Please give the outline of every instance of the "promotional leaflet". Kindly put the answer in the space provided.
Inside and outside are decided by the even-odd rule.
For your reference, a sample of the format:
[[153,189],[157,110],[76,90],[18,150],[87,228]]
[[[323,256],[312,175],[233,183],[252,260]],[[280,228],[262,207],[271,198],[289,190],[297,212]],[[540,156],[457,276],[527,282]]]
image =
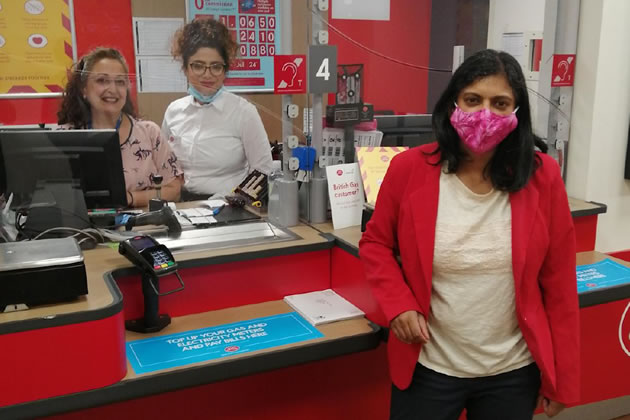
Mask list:
[[358,165],[358,163],[327,166],[326,171],[328,182],[328,188],[334,229],[341,229],[347,227],[360,225],[364,201],[364,194]]
[[0,97],[7,97],[16,95],[49,96],[62,95],[67,77],[66,72],[72,65],[75,59],[72,13],[72,1],[64,0],[31,0],[21,1],[0,1],[0,84]]
[[360,169],[364,188],[368,203],[374,205],[376,201],[381,184],[384,178],[392,158],[399,153],[408,149],[408,147],[356,147],[356,154]]
[[321,333],[295,312],[270,316],[167,335],[131,341],[126,344],[128,359],[135,373],[140,374],[217,359],[322,337]]

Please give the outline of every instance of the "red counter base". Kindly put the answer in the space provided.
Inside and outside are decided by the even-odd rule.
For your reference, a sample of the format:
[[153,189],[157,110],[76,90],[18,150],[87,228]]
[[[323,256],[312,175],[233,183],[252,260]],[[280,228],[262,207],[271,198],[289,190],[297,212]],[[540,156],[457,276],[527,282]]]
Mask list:
[[88,409],[47,418],[53,420],[165,419],[246,419],[267,420],[290,419],[310,420],[331,419],[353,419],[380,420],[388,418],[389,397],[390,393],[386,364],[385,347],[381,346],[375,350],[321,361],[226,381]]
[[120,381],[126,374],[126,364],[125,341],[122,311],[114,315],[103,319],[61,326],[0,335],[2,378],[0,382],[0,407],[108,386]]

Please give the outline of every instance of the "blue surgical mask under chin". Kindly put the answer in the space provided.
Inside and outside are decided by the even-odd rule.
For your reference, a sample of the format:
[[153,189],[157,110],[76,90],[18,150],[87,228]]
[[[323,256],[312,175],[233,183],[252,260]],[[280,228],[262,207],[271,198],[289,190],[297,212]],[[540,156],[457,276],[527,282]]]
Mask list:
[[214,101],[219,94],[223,91],[223,86],[219,89],[212,95],[204,95],[196,89],[193,85],[189,85],[188,89],[188,93],[194,97],[197,101],[203,104],[209,104]]

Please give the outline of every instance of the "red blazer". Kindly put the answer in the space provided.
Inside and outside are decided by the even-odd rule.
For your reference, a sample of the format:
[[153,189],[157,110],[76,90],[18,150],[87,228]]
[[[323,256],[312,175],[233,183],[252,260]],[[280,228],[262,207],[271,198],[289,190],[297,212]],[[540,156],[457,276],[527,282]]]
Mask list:
[[[512,254],[517,318],[523,335],[531,354],[542,373],[541,393],[552,400],[564,403],[578,402],[579,396],[579,342],[579,310],[577,293],[575,235],[566,193],[557,162],[547,155],[538,154],[542,162],[524,189],[510,194],[512,222]],[[397,155],[392,161],[380,189],[375,210],[360,243],[360,255],[366,276],[375,297],[389,322],[402,312],[414,310],[426,315],[430,312],[431,284],[436,221],[438,205],[440,166],[430,165],[438,160],[437,156],[428,157],[422,153],[436,149],[435,143],[415,148]],[[403,344],[391,331],[388,343],[388,355],[391,379],[400,390],[408,387],[421,349],[421,344]],[[396,259],[399,251],[401,264]]]

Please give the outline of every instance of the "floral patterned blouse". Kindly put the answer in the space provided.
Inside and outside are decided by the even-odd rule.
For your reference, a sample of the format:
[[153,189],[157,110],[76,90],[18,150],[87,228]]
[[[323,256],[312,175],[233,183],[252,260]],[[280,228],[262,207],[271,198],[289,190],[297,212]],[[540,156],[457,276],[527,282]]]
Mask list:
[[[139,120],[127,115],[132,125],[128,138],[120,141],[120,146],[125,183],[127,191],[135,191],[155,188],[153,177],[160,174],[163,178],[162,185],[166,185],[177,177],[183,175],[180,165],[168,142],[164,141],[159,126],[152,121],[144,120]],[[59,129],[71,129],[74,127],[67,125],[61,125]]]

